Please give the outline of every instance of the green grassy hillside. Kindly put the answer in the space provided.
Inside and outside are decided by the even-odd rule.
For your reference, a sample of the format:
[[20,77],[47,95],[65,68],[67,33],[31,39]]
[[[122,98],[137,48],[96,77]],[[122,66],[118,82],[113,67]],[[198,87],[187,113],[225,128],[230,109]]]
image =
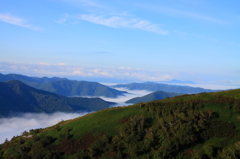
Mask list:
[[163,100],[155,101],[124,107],[111,108],[95,112],[79,118],[61,122],[54,126],[43,129],[32,130],[14,138],[10,141],[0,145],[0,154],[2,158],[60,158],[73,159],[82,158],[86,159],[95,158],[100,158],[104,159],[111,158],[129,158],[140,159],[153,158],[157,159],[162,158],[183,158],[187,159],[194,158],[210,159],[212,158],[225,159],[240,158],[240,89],[213,93],[203,93],[195,95],[184,95]]

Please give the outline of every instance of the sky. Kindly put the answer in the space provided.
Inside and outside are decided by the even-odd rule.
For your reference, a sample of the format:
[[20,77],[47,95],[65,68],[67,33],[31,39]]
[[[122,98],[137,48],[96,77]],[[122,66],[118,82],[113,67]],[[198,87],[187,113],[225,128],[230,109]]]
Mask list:
[[65,77],[73,79],[88,79],[92,80],[109,79],[104,82],[119,81],[167,81],[175,79],[185,81],[191,81],[202,84],[227,85],[240,88],[240,1],[234,0],[227,1],[223,0],[153,0],[149,1],[141,0],[58,0],[0,0],[0,74],[15,73],[32,76]]

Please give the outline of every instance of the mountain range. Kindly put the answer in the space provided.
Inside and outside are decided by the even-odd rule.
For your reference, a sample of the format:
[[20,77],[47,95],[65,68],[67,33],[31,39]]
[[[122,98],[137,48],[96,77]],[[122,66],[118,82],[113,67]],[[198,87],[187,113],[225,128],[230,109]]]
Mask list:
[[164,84],[152,82],[145,82],[143,83],[138,83],[122,84],[118,84],[111,87],[116,88],[126,88],[130,90],[140,90],[157,91],[172,92],[176,93],[187,94],[195,94],[205,92],[212,92],[221,91],[219,90],[204,89],[202,88],[196,87],[184,86],[174,85]]
[[162,100],[154,101],[123,107],[110,108],[95,112],[82,117],[60,122],[58,124],[42,129],[33,129],[25,132],[20,136],[13,137],[10,141],[6,140],[0,147],[0,158],[16,158],[20,159],[33,158],[40,159],[44,158],[71,159],[88,159],[92,158],[101,159],[157,159],[161,158],[166,159],[188,159],[192,158],[211,159],[236,159],[240,158],[240,122],[239,118],[240,114],[240,89],[226,91],[186,95],[179,96]]
[[20,113],[33,112],[37,113],[42,112],[48,113],[59,112],[66,112],[87,111],[95,111],[107,108],[114,103],[105,101],[100,98],[94,98],[72,97],[67,97],[53,93],[33,88],[19,81],[15,80],[11,80],[6,82],[0,82],[0,117],[9,116],[13,115],[16,113]]
[[65,78],[61,78],[55,77],[51,78],[45,77],[40,78],[36,77],[31,77],[15,74],[8,74],[6,75],[0,74],[0,81],[5,82],[3,81],[12,80],[18,80],[34,88],[43,90],[59,94],[59,95],[70,96],[99,96],[97,97],[103,96],[108,97],[115,98],[119,96],[122,96],[128,92],[125,91],[120,91],[101,84],[97,82],[77,81],[73,80],[69,80]]
[[156,91],[154,92],[153,92],[144,96],[140,97],[133,98],[125,102],[126,103],[135,103],[133,104],[139,103],[151,101],[165,99],[167,98],[171,98],[176,96],[183,95],[179,93],[168,93],[161,91]]

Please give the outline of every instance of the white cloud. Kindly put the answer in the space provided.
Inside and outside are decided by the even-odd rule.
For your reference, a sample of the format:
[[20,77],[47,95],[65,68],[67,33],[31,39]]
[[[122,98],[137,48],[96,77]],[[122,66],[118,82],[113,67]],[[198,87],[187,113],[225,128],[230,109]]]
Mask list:
[[63,120],[67,120],[75,118],[81,116],[88,114],[86,113],[66,113],[56,112],[58,113],[49,114],[41,113],[35,114],[37,113],[29,113],[21,114],[17,116],[8,118],[0,118],[0,144],[2,144],[7,137],[9,141],[13,136],[22,135],[20,134],[26,130],[27,131],[29,131],[31,129],[43,128],[54,125]]
[[60,63],[58,65],[62,66],[66,66],[68,65],[64,63]]
[[30,24],[28,24],[28,22],[24,19],[10,15],[11,14],[0,14],[0,20],[4,22],[19,26],[32,29],[33,30],[41,30],[41,29]]
[[143,90],[131,90],[124,88],[115,88],[113,89],[117,89],[121,91],[127,91],[128,93],[129,94],[124,94],[124,96],[118,96],[117,98],[113,98],[101,97],[103,100],[118,103],[113,106],[113,107],[118,106],[124,106],[131,105],[131,103],[125,103],[126,101],[136,97],[141,97],[150,93],[152,93],[151,91]]
[[41,63],[38,64],[40,65],[51,65],[48,63],[41,62]]
[[131,68],[130,67],[124,68],[126,67],[120,67],[117,69],[127,70],[131,70]]
[[150,22],[147,20],[142,20],[135,18],[130,17],[126,15],[125,16],[115,15],[109,15],[111,16],[100,14],[95,14],[91,13],[93,14],[83,14],[77,17],[80,19],[94,23],[114,28],[125,28],[138,29],[146,31],[153,32],[159,34],[165,35],[169,32],[167,31],[162,29],[156,24],[154,24]]
[[[168,31],[163,29],[157,24],[155,24],[147,20],[145,20],[136,17],[123,10],[121,11],[115,11],[119,9],[119,8],[114,9],[113,6],[107,5],[102,2],[100,3],[96,1],[92,0],[61,0],[63,1],[74,5],[74,6],[83,8],[87,13],[88,14],[83,14],[77,15],[71,14],[73,15],[66,14],[61,18],[57,22],[64,25],[68,22],[71,24],[76,24],[80,20],[84,20],[92,23],[106,26],[114,28],[124,28],[137,29],[141,30],[155,33],[159,34],[164,35],[168,34]],[[73,19],[73,21],[68,21],[69,19]]]

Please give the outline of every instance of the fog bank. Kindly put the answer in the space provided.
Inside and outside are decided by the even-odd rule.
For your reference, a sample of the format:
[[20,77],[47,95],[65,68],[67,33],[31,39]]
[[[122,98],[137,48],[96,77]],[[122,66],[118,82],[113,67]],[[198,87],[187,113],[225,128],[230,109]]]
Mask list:
[[114,88],[121,91],[125,91],[129,92],[123,95],[125,96],[119,96],[116,98],[100,97],[101,98],[106,101],[114,102],[118,104],[116,104],[111,107],[120,106],[126,106],[132,104],[130,103],[124,103],[128,100],[136,97],[141,97],[146,95],[150,93],[152,93],[152,91],[142,90],[131,90],[124,88]]
[[51,114],[39,113],[29,113],[19,114],[19,115],[15,117],[5,118],[0,118],[0,143],[3,143],[7,137],[8,141],[9,139],[10,141],[13,136],[18,136],[22,134],[25,130],[28,131],[31,129],[43,128],[48,127],[54,125],[63,120],[67,120],[75,118],[86,114],[88,113],[66,113],[58,112],[56,113]]

